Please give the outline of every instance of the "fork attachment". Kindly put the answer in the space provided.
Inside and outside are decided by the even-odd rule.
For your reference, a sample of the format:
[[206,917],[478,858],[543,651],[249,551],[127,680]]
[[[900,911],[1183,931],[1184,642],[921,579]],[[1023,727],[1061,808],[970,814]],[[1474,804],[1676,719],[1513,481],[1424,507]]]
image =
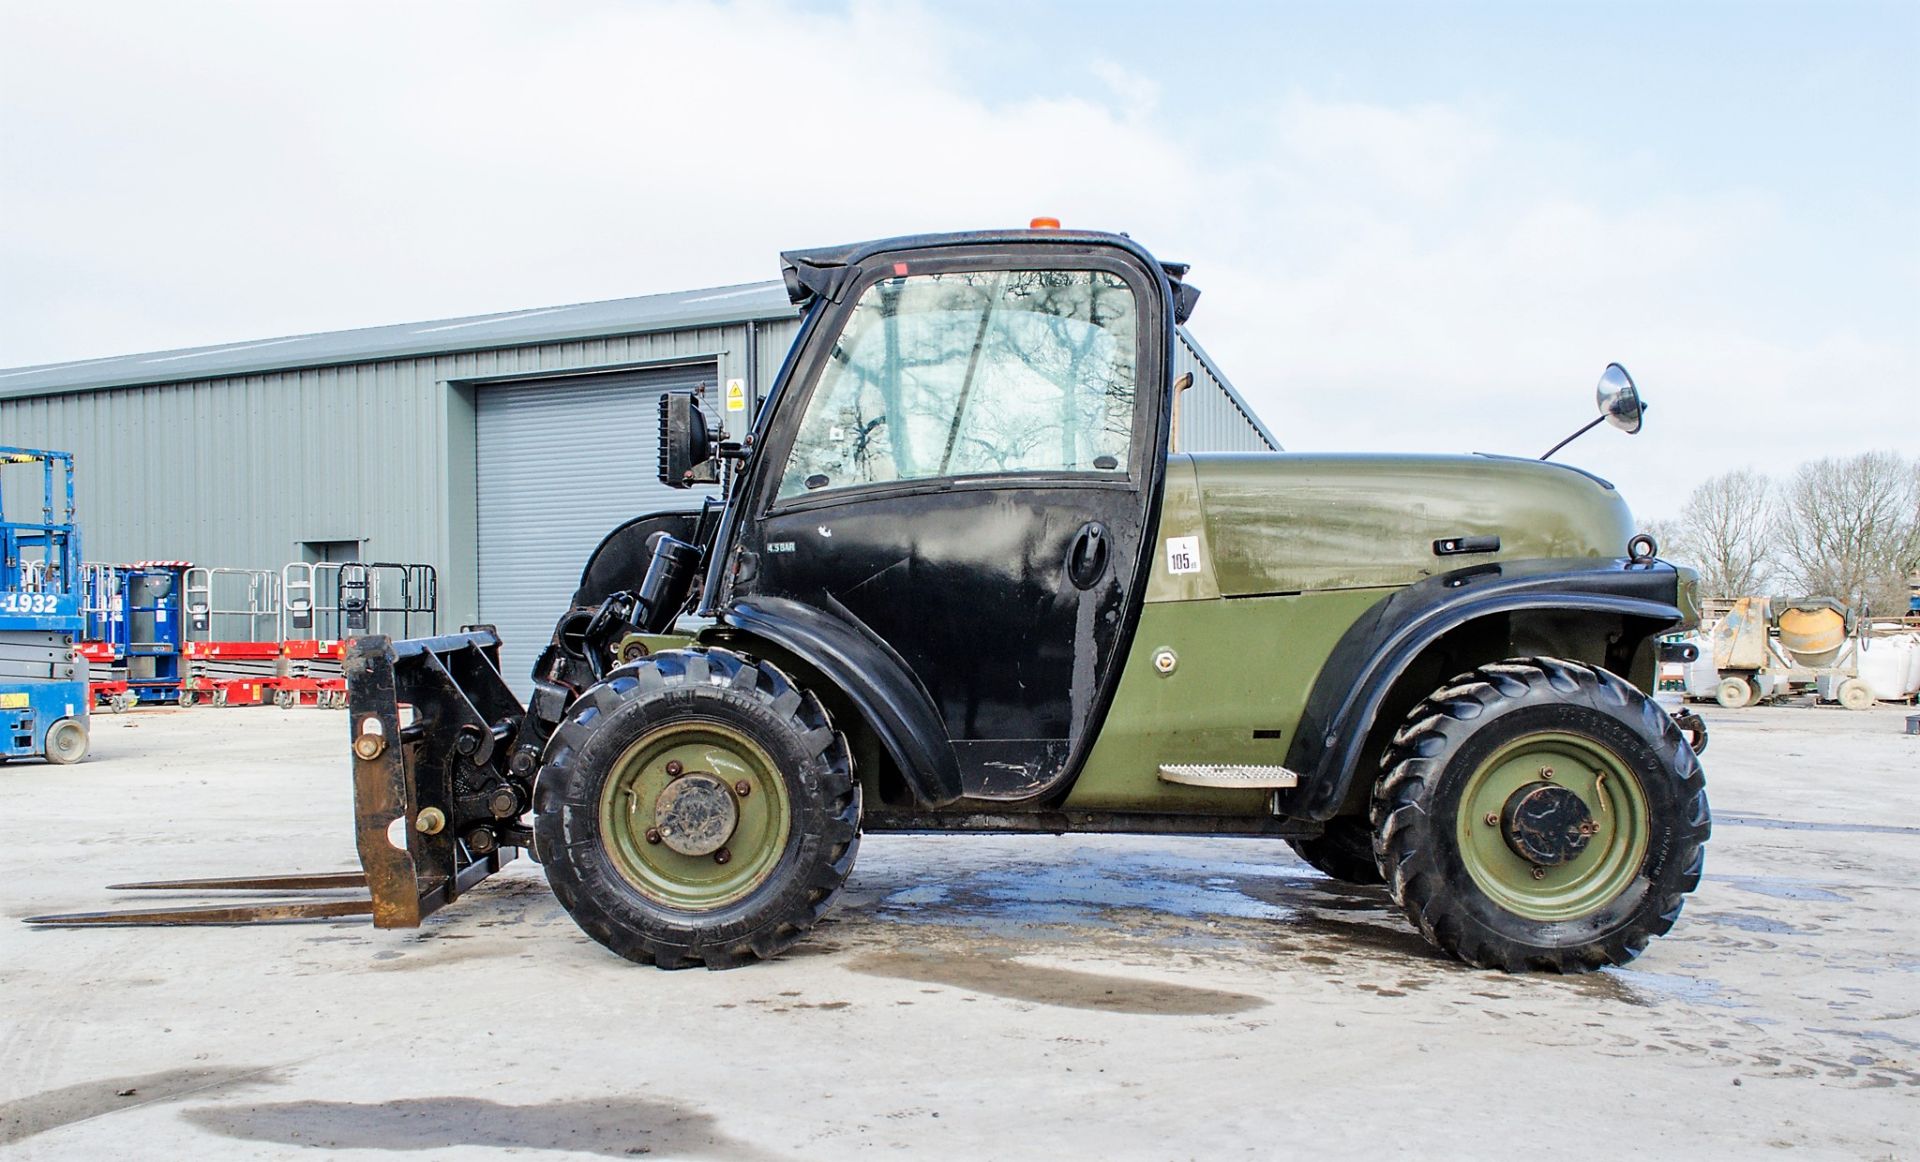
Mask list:
[[376,928],[414,927],[513,859],[532,837],[520,820],[530,805],[538,742],[518,740],[525,712],[498,672],[499,637],[492,627],[474,627],[453,635],[396,641],[382,635],[354,639],[345,654],[354,784],[356,845],[363,871],[143,882],[113,885],[114,890],[196,893],[226,891],[277,893],[364,889],[364,894],[35,916],[26,922],[43,926],[242,924],[371,915]]
[[498,633],[488,625],[441,637],[395,641],[381,634],[353,640],[344,656],[353,756],[357,846],[371,899],[374,925],[383,928],[413,927],[510,861],[532,838],[520,819],[530,807],[536,749],[515,744],[525,712],[500,675]]

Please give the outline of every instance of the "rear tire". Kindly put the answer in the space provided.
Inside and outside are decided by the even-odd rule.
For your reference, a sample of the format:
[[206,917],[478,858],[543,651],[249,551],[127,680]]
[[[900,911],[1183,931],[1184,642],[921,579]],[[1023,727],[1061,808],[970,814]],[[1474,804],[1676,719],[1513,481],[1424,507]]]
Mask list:
[[90,738],[86,723],[74,718],[63,718],[49,727],[45,739],[45,756],[48,762],[58,765],[68,765],[80,762],[85,758],[90,748]]
[[[555,896],[589,936],[624,958],[669,969],[698,965],[721,969],[777,955],[801,939],[818,922],[844,883],[857,855],[861,801],[847,746],[816,699],[772,665],[723,650],[667,650],[616,671],[575,700],[548,744],[534,795],[536,845]],[[686,826],[673,833],[669,789],[691,787],[701,812],[692,823],[720,822],[704,833]]]
[[[1581,972],[1629,961],[1676,922],[1685,897],[1699,883],[1710,825],[1702,771],[1682,733],[1651,699],[1613,673],[1563,659],[1525,658],[1482,667],[1440,689],[1412,710],[1382,761],[1388,773],[1375,791],[1373,815],[1382,861],[1395,900],[1432,944],[1470,964],[1513,971]],[[1533,843],[1553,849],[1546,857],[1520,854]]]
[[1373,847],[1373,831],[1367,819],[1355,816],[1342,816],[1327,821],[1326,829],[1320,836],[1304,839],[1288,839],[1288,844],[1302,860],[1336,881],[1363,886],[1380,885],[1386,881],[1378,866]]

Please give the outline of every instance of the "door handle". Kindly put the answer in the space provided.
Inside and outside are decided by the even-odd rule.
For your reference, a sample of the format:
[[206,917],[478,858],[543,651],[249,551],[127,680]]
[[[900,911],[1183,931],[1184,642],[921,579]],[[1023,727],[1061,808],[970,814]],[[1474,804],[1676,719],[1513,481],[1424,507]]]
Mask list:
[[1073,584],[1080,590],[1090,589],[1105,573],[1109,555],[1109,532],[1101,522],[1088,522],[1081,527],[1073,541],[1068,560],[1068,575]]

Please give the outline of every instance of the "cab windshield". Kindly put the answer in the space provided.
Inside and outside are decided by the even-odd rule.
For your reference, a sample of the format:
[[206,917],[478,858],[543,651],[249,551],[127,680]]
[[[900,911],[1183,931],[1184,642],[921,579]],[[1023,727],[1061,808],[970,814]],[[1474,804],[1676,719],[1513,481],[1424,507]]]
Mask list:
[[1122,276],[1101,270],[965,272],[902,276],[875,283],[858,300],[806,408],[779,491],[782,499],[830,489],[922,479],[1015,473],[1083,473],[1125,475],[1131,443],[1136,383],[1136,307],[1134,295]]

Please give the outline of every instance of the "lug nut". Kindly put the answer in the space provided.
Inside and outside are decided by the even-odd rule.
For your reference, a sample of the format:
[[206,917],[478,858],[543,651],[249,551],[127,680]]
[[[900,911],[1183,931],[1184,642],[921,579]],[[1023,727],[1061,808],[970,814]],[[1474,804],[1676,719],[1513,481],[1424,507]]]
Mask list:
[[645,833],[645,838],[648,843],[656,845],[662,842],[662,836],[657,828],[649,828]]
[[1539,866],[1534,866],[1531,870],[1532,879],[1539,880],[1544,879],[1546,874],[1546,868]]
[[670,779],[675,779],[681,776],[684,771],[684,766],[679,760],[671,760],[664,765],[666,773]]
[[1543,780],[1550,781],[1554,779],[1555,775],[1553,768],[1549,767],[1542,767],[1539,772],[1539,777]]
[[729,848],[722,847],[714,853],[713,857],[716,863],[723,865],[730,861],[731,855]]
[[735,794],[739,797],[743,799],[750,796],[752,789],[751,784],[746,780],[743,779],[736,782],[733,787]]
[[1494,812],[1490,812],[1485,815],[1484,820],[1485,825],[1492,827],[1498,826],[1499,820],[1498,814]]

